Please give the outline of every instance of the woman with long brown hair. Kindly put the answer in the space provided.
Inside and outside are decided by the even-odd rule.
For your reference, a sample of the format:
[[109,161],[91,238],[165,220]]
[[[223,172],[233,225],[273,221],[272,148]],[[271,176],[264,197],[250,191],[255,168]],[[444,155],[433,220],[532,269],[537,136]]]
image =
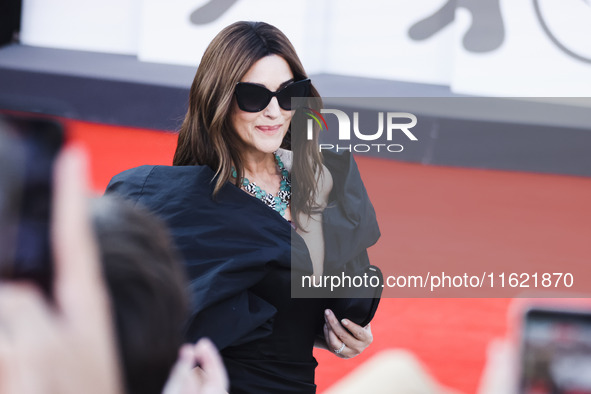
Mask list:
[[[292,392],[315,393],[313,345],[327,348],[340,358],[351,358],[362,352],[373,341],[369,324],[377,305],[376,301],[354,322],[347,306],[340,308],[330,300],[314,298],[292,298],[291,277],[318,276],[342,269],[345,265],[368,266],[366,248],[376,242],[379,235],[375,214],[350,155],[322,157],[318,151],[317,134],[309,141],[294,131],[294,124],[303,120],[301,111],[292,107],[292,97],[307,97],[318,105],[319,95],[307,75],[291,43],[277,28],[263,22],[237,22],[222,30],[206,49],[192,84],[188,111],[181,128],[172,166],[142,166],[115,176],[106,190],[117,192],[144,205],[165,219],[185,260],[194,308],[186,331],[190,341],[208,335],[219,348],[230,377],[232,393]],[[339,253],[327,252],[336,246]]]

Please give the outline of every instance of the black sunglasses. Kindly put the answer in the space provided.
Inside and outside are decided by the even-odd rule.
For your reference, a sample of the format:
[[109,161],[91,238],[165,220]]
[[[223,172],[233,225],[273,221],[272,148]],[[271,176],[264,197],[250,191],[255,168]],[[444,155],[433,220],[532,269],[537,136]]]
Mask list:
[[274,92],[272,92],[266,88],[260,85],[246,82],[238,82],[235,88],[235,93],[238,105],[241,110],[248,112],[260,112],[268,106],[272,98],[276,97],[280,107],[285,110],[291,110],[291,99],[294,97],[308,97],[310,90],[310,79],[305,79],[290,84]]

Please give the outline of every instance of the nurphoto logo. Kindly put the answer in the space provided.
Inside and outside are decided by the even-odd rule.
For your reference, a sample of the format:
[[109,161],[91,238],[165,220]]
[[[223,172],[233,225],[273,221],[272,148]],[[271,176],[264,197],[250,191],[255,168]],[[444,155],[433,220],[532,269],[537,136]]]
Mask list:
[[[357,152],[361,153],[373,151],[379,152],[384,151],[395,153],[404,151],[403,145],[395,143],[391,143],[395,134],[401,132],[411,141],[418,141],[415,135],[409,130],[417,124],[417,119],[415,115],[405,112],[377,112],[378,126],[377,131],[369,133],[365,133],[360,130],[359,121],[359,112],[353,112],[353,120],[351,128],[351,121],[348,115],[343,111],[335,109],[321,109],[319,112],[310,108],[305,108],[305,114],[310,117],[307,121],[307,139],[312,141],[314,124],[316,123],[322,132],[328,132],[328,126],[323,114],[331,114],[336,116],[338,123],[338,144],[329,144],[323,143],[319,144],[319,151],[329,150]],[[352,139],[351,129],[353,133],[354,140],[367,141],[372,143],[350,143]]]

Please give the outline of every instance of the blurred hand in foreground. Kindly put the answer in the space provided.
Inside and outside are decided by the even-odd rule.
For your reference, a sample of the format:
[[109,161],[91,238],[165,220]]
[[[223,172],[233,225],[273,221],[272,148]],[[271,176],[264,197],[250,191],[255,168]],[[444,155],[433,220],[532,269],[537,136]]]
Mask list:
[[203,338],[194,345],[186,344],[180,349],[178,361],[173,368],[162,394],[216,394],[227,393],[229,383],[226,371],[218,351],[210,340]]
[[34,284],[13,282],[0,284],[0,394],[34,394],[41,393],[80,394],[118,394],[123,393],[112,318],[107,293],[102,276],[95,238],[92,230],[87,207],[86,166],[85,156],[78,148],[66,148],[56,162],[54,177],[52,240],[54,255],[54,271],[53,300],[48,300]]

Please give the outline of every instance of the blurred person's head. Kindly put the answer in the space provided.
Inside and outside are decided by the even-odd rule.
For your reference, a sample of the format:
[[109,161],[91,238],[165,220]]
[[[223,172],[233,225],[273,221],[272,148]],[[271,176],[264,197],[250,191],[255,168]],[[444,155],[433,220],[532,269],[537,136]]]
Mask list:
[[175,362],[183,339],[183,331],[188,309],[188,299],[183,268],[173,247],[168,231],[162,222],[148,212],[114,196],[93,199],[91,206],[92,216],[98,240],[104,273],[111,300],[127,392],[131,394],[141,394],[160,393]]

